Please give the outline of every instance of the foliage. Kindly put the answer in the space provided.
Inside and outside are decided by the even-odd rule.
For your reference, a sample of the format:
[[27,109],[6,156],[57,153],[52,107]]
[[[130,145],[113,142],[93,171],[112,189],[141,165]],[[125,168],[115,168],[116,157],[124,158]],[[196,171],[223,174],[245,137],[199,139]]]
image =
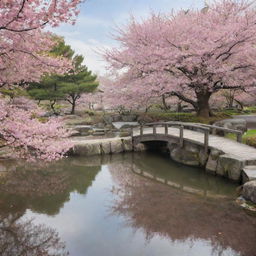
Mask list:
[[38,109],[31,109],[32,105],[23,99],[23,104],[14,104],[14,102],[6,99],[3,95],[8,95],[12,98],[17,95],[11,91],[16,87],[29,83],[39,81],[42,75],[46,73],[64,73],[72,67],[72,63],[66,58],[53,56],[50,52],[57,43],[52,34],[43,30],[46,26],[57,26],[61,23],[74,23],[76,17],[78,13],[78,6],[81,0],[51,0],[43,1],[33,0],[29,1],[25,0],[4,0],[0,2],[0,85],[1,89],[0,100],[0,137],[3,142],[4,146],[8,146],[12,151],[11,156],[32,159],[38,158],[46,160],[53,160],[58,159],[64,155],[72,145],[65,139],[69,134],[63,127],[62,121],[58,119],[51,119],[43,123],[38,120],[36,116],[40,114]]
[[214,116],[209,118],[205,118],[199,117],[196,114],[192,113],[187,113],[167,112],[161,112],[157,111],[159,112],[153,112],[141,113],[139,114],[139,118],[140,122],[148,122],[167,121],[174,121],[189,122],[200,123],[211,124],[215,122],[229,117],[228,115],[224,114],[217,114]]
[[88,71],[87,67],[83,66],[79,66],[76,70],[71,70],[68,74],[61,76],[58,77],[59,90],[64,96],[66,101],[67,101],[72,105],[71,114],[75,114],[75,108],[77,100],[81,97],[82,94],[93,92],[97,88],[98,84],[97,80],[96,82],[97,76],[93,75],[91,71]]
[[152,98],[167,95],[174,96],[192,105],[200,116],[209,117],[210,113],[209,101],[213,94],[225,89],[242,89],[255,85],[255,44],[256,38],[255,5],[249,1],[222,0],[213,2],[202,10],[179,11],[170,15],[153,15],[140,23],[132,19],[127,27],[119,29],[116,39],[122,45],[106,52],[105,57],[113,71],[117,74],[119,82],[119,91],[126,91],[125,97],[128,103],[135,102],[143,103]]
[[64,74],[56,74],[46,75],[42,78],[40,82],[35,82],[30,84],[28,91],[31,97],[38,100],[50,100],[50,106],[54,113],[56,113],[55,103],[56,104],[58,100],[65,100],[71,104],[72,106],[71,114],[74,114],[77,101],[83,93],[89,93],[95,90],[98,85],[98,82],[96,82],[96,76],[91,74],[93,73],[88,70],[86,66],[82,65],[83,60],[84,60],[83,56],[79,55],[74,56],[74,52],[70,46],[66,45],[63,39],[55,36],[55,40],[59,42],[51,52],[52,56],[61,56],[69,59],[73,62],[73,67]]
[[29,1],[23,0],[0,1],[0,53],[0,85],[11,85],[15,83],[20,84],[25,82],[39,80],[43,73],[55,71],[62,72],[71,65],[64,58],[53,58],[47,53],[57,43],[52,38],[51,33],[42,31],[45,26],[57,26],[63,22],[73,23],[78,12],[77,6],[82,0],[57,0],[41,1],[33,0]]
[[256,136],[255,135],[253,136],[249,136],[245,138],[245,143],[250,146],[255,147],[256,147]]
[[39,109],[28,110],[14,105],[4,99],[1,99],[0,104],[1,107],[0,116],[1,125],[0,130],[1,139],[5,142],[1,147],[11,147],[11,157],[15,156],[21,158],[27,158],[31,160],[38,158],[45,160],[55,160],[62,157],[72,145],[66,138],[69,136],[69,132],[64,128],[61,120],[56,118],[49,119],[42,122],[37,118],[41,113]]

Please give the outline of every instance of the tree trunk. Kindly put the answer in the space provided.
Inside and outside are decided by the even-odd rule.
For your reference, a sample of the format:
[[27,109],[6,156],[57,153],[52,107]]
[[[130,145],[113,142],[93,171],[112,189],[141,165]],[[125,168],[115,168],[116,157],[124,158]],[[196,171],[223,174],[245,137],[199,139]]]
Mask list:
[[197,114],[199,117],[208,118],[210,117],[211,113],[209,102],[209,101],[211,94],[212,93],[207,92],[205,93],[197,93]]
[[56,100],[52,100],[54,101],[50,101],[50,105],[51,109],[56,116],[57,113],[55,109]]
[[240,106],[240,110],[243,110],[244,108],[244,106],[242,102],[236,99],[235,100],[238,104]]
[[182,112],[182,108],[181,101],[179,101],[177,105],[177,111],[178,113]]
[[73,100],[71,104],[72,106],[70,114],[72,115],[75,114],[75,110],[76,102],[74,101]]
[[166,96],[164,95],[162,95],[162,101],[165,112],[166,111],[170,110],[169,109],[169,107],[166,102]]

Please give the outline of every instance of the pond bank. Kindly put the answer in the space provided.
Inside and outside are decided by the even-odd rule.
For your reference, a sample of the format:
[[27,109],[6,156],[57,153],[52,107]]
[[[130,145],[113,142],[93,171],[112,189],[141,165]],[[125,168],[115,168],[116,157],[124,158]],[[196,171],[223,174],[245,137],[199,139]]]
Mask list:
[[[181,149],[174,141],[165,145],[161,144],[159,149],[160,150],[169,150],[171,159],[182,164],[193,166],[200,167],[213,174],[214,175],[222,176],[239,183],[250,181],[250,179],[242,182],[242,177],[246,175],[243,170],[248,163],[242,159],[234,157],[218,149],[212,148],[206,154],[202,146],[194,144],[190,141],[185,141],[183,146]],[[77,156],[87,156],[100,155],[115,154],[125,152],[140,151],[144,151],[151,147],[149,143],[133,143],[132,137],[120,137],[96,139],[88,139],[85,137],[73,137],[74,146],[71,154]],[[252,185],[248,189],[246,185],[244,191],[245,198],[255,203],[256,203],[256,186]],[[155,147],[159,147],[157,144],[152,144],[151,149]],[[255,161],[250,161],[250,165],[255,164]],[[246,178],[250,177],[247,169]],[[165,149],[163,149],[164,145]]]

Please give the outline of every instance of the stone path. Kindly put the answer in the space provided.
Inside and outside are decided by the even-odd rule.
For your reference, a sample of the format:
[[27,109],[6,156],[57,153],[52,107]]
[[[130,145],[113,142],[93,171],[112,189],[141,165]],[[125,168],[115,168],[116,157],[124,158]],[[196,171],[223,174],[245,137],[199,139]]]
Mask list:
[[[244,144],[236,142],[237,141],[229,139],[219,136],[213,135],[209,135],[209,147],[212,148],[222,151],[226,154],[227,154],[241,161],[247,161],[256,160],[256,148],[254,148]],[[200,132],[184,129],[184,140],[191,141],[189,142],[194,142],[195,144],[204,145],[204,134]],[[175,128],[171,127],[169,128],[168,129],[168,135],[170,135],[179,138],[179,128]],[[143,134],[153,134],[153,128],[148,127],[150,128],[144,128],[143,130]],[[156,133],[159,134],[165,134],[165,131],[163,127],[157,127],[156,129]],[[134,130],[134,136],[139,136],[139,130]]]

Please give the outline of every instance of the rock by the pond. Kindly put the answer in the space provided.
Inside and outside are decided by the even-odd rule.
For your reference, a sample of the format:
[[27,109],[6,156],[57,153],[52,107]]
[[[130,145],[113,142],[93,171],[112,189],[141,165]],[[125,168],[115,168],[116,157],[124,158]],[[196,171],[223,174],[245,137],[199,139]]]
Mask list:
[[101,146],[101,153],[104,154],[108,154],[112,153],[111,150],[111,143],[108,141],[102,141]]
[[93,139],[88,140],[84,139],[79,139],[79,137],[73,139],[74,146],[73,148],[73,152],[71,152],[75,155],[84,156],[101,155],[110,154],[114,154],[124,152],[129,152],[133,150],[131,137],[120,138],[120,137],[111,138]]
[[201,148],[199,152],[199,160],[200,166],[204,167],[206,164],[208,159],[208,155],[206,152],[205,154],[205,150]]
[[146,145],[142,143],[138,143],[138,144],[134,146],[134,151],[137,152],[146,151],[147,149]]
[[239,181],[241,178],[242,173],[242,169],[244,165],[244,162],[234,157],[227,154],[225,154],[219,156],[218,161],[216,173],[219,175],[227,177],[232,180],[237,181]]
[[83,156],[100,155],[101,153],[101,149],[100,144],[96,143],[86,143],[88,144],[82,143],[78,143],[74,146],[73,150],[73,154],[76,155]]
[[78,135],[82,136],[86,136],[90,134],[92,130],[92,126],[88,125],[75,125],[70,127],[73,129],[72,136],[76,136]]
[[256,203],[256,180],[251,180],[253,181],[250,181],[244,184],[243,187],[242,194],[244,198],[253,202],[254,203]]
[[122,137],[126,137],[131,136],[131,132],[132,134],[131,129],[121,129],[119,133],[119,136]]
[[115,128],[119,130],[120,129],[135,127],[139,125],[139,123],[137,122],[113,122],[112,124]]
[[214,149],[212,149],[208,158],[206,166],[206,170],[207,172],[215,174],[217,169],[218,160],[219,156],[223,153],[222,152]]
[[177,162],[182,163],[186,165],[195,166],[200,166],[199,153],[200,152],[198,147],[197,146],[193,147],[192,145],[186,146],[183,148],[181,148],[177,145],[176,149],[175,147],[171,149],[173,150],[170,151],[170,155],[173,160]]
[[105,129],[95,128],[93,130],[93,136],[101,136],[105,135],[106,132]]
[[127,122],[132,122],[136,121],[137,117],[136,115],[131,114],[129,115],[122,115],[121,117],[122,121]]
[[128,152],[133,151],[133,145],[132,140],[128,139],[124,139],[123,141],[122,139],[124,152]]
[[224,119],[226,120],[222,120],[215,123],[214,125],[230,129],[239,130],[243,132],[246,132],[247,130],[247,123],[245,119]]
[[245,183],[249,181],[254,180],[256,179],[256,166],[254,165],[248,165],[250,166],[245,166],[243,169],[242,173],[243,179],[243,183]]
[[111,153],[116,154],[116,153],[120,153],[124,151],[123,147],[123,143],[122,140],[113,140],[110,145],[111,145]]

